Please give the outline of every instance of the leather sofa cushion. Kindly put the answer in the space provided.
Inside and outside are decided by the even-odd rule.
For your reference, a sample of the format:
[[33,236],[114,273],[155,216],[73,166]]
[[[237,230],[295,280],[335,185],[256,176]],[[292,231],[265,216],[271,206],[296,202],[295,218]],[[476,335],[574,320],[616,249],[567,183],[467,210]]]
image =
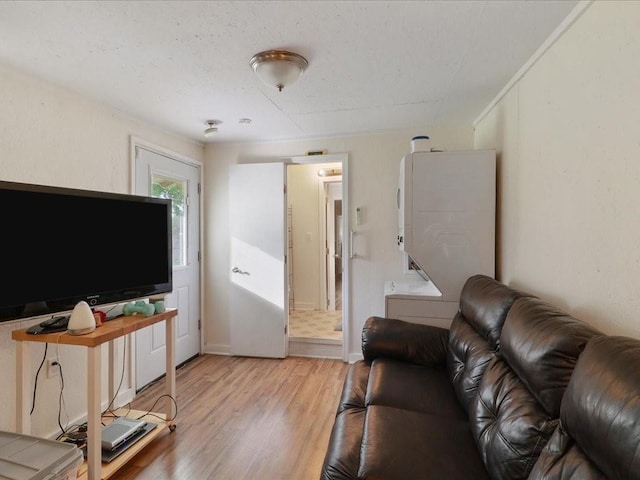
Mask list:
[[489,478],[485,470],[466,422],[444,417],[383,406],[370,406],[367,410],[361,455],[361,463],[357,478],[371,480],[406,480],[410,479],[431,480],[484,480]]
[[337,414],[333,427],[321,474],[321,480],[357,480],[360,461],[360,455],[366,412],[366,408],[349,408]]
[[417,324],[395,319],[390,319],[374,316],[366,319],[362,332],[362,348],[363,356],[366,361],[371,361],[378,357],[385,357],[426,366],[435,366],[444,365],[446,361],[448,330],[433,326]]
[[503,325],[509,310],[516,299],[530,295],[513,289],[487,276],[475,274],[466,281],[461,293],[460,308],[452,323],[449,333],[447,357],[447,368],[458,399],[464,409],[468,411],[486,367],[494,357],[499,345],[499,340]]
[[370,374],[370,362],[357,361],[348,369],[344,382],[340,402],[338,406],[337,413],[341,412],[348,408],[360,407],[364,407],[369,374]]
[[[610,480],[640,480],[640,340],[616,336],[598,336],[590,341],[579,359],[562,401],[560,415],[562,430],[557,433],[563,440],[547,446],[533,472],[535,479],[572,479],[568,472],[579,469],[601,473]],[[568,465],[560,470],[558,465]]]
[[566,432],[565,433],[560,424],[554,432],[550,440],[543,450],[530,475],[528,480],[608,480],[589,460]]
[[509,310],[516,299],[521,297],[530,295],[513,289],[489,277],[482,275],[474,275],[466,281],[461,293],[460,302],[460,312],[464,318],[488,343],[491,349],[497,350],[503,324]]
[[561,399],[568,384],[578,358],[591,338],[602,333],[546,303],[534,298],[520,298],[514,302],[505,322],[501,335],[501,343],[500,356],[504,358],[549,415],[555,418],[559,417]]
[[479,383],[488,365],[495,358],[495,353],[487,343],[473,327],[464,321],[462,315],[458,312],[452,323],[450,332],[449,349],[447,353],[447,367],[451,384],[463,409],[468,412],[469,407],[475,397]]
[[494,480],[518,480],[527,478],[541,451],[551,436],[558,423],[557,419],[551,419],[504,360],[497,358],[487,367],[469,413],[471,429],[487,469]]
[[471,426],[487,468],[493,478],[514,480],[527,478],[545,445],[558,424],[560,413],[560,401],[567,387],[577,360],[589,340],[600,333],[596,330],[536,298],[523,297],[516,300],[508,314],[501,333],[500,349],[497,356],[487,368],[478,388],[478,393],[469,412]]
[[387,359],[377,359],[372,363],[366,397],[365,405],[381,405],[465,420],[467,419],[466,413],[458,403],[445,368],[430,368]]

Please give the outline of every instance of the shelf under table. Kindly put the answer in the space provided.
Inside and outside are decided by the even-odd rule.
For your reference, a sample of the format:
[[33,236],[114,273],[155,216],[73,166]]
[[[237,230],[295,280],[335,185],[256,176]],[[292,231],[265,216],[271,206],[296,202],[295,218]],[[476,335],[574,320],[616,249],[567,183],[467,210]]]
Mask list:
[[[166,415],[160,413],[131,410],[121,408],[115,411],[115,415],[120,416],[125,416],[136,419],[140,418],[148,422],[157,424],[158,426],[141,438],[121,454],[109,463],[102,463],[102,468],[101,479],[106,480],[110,478],[121,468],[155,439],[164,434],[169,433],[169,428],[173,423],[162,419],[166,419]],[[78,469],[78,480],[88,480],[88,464],[86,460]],[[106,424],[113,420],[108,417],[103,417],[103,422]]]

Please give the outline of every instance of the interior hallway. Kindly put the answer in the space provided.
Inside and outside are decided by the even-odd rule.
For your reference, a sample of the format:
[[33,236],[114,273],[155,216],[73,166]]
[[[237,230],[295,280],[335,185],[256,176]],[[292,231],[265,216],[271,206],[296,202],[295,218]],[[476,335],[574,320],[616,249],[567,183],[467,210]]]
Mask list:
[[290,337],[299,338],[325,339],[342,341],[342,283],[340,279],[336,279],[336,311],[302,310],[292,310],[289,314],[289,333]]

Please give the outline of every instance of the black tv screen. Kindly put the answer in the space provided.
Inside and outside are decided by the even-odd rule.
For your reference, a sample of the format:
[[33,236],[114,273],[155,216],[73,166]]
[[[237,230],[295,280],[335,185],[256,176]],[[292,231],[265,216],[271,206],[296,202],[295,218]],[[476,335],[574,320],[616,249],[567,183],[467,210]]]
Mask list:
[[0,181],[0,222],[1,226],[0,241],[1,268],[3,280],[0,289],[0,321],[5,321],[72,310],[76,303],[82,300],[93,306],[145,297],[172,291],[172,264],[171,201],[165,199]]

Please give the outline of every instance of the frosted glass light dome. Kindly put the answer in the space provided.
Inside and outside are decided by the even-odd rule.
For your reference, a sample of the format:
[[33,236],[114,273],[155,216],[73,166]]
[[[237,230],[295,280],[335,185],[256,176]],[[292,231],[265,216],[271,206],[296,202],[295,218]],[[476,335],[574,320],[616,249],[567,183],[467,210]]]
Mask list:
[[274,87],[281,91],[287,86],[295,82],[302,74],[308,66],[308,61],[303,57],[295,53],[281,50],[269,50],[254,55],[250,61],[251,66],[258,76],[266,85]]

